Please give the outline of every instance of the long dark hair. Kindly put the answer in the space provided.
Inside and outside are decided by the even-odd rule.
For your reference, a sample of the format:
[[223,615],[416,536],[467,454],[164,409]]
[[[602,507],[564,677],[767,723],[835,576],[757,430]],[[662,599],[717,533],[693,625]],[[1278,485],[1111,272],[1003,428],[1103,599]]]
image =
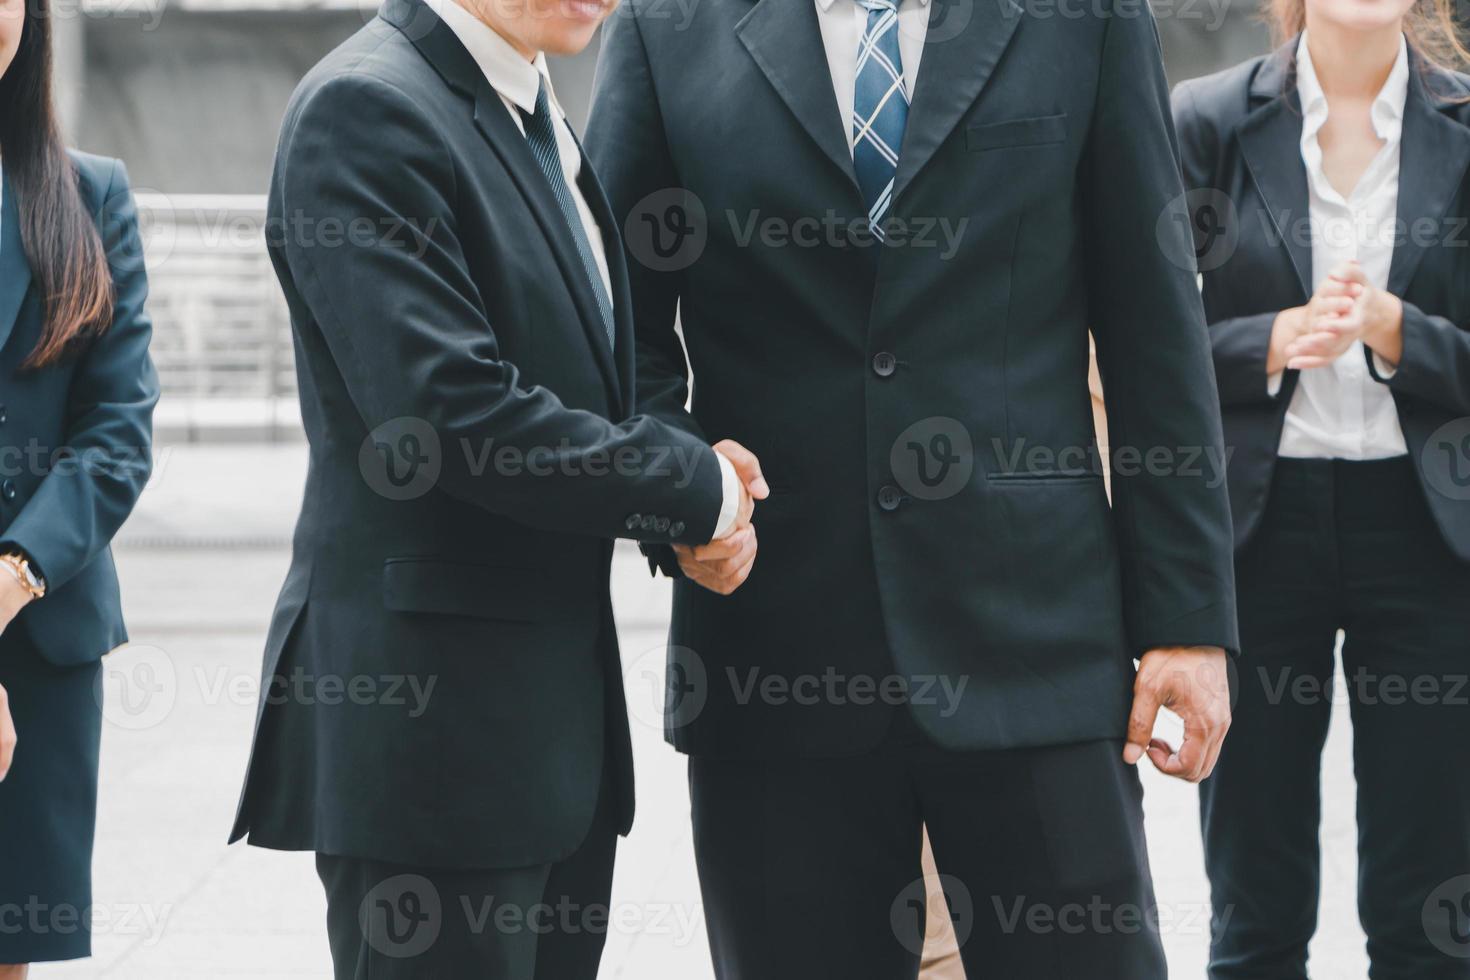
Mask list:
[[[1417,0],[1405,18],[1404,31],[1409,43],[1426,62],[1442,69],[1463,71],[1470,62],[1470,53],[1461,34],[1461,26],[1457,18],[1455,0]],[[1266,13],[1279,43],[1284,43],[1302,32],[1306,23],[1305,0],[1270,0]]]
[[75,169],[63,143],[52,94],[51,18],[48,0],[24,0],[25,12],[19,48],[13,61],[0,80],[0,154],[18,204],[24,249],[43,305],[44,321],[41,336],[23,366],[34,369],[55,364],[110,326],[114,305],[113,285],[101,237],[80,196]]

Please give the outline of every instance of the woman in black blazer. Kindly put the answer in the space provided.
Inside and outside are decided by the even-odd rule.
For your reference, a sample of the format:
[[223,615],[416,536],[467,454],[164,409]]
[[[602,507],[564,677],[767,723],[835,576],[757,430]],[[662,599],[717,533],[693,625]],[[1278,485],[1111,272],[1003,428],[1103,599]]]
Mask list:
[[90,955],[91,864],[101,723],[99,665],[102,655],[126,640],[109,540],[130,512],[151,471],[151,419],[159,388],[148,352],[151,328],[143,309],[147,289],[135,216],[123,168],[118,162],[67,152],[59,138],[50,92],[49,13],[44,2],[0,0],[0,240],[0,679],[19,739],[10,771],[0,786],[0,980],[24,978],[28,963]]
[[1304,978],[1319,897],[1320,760],[1331,714],[1338,633],[1353,726],[1359,836],[1359,911],[1376,980],[1470,978],[1470,787],[1463,756],[1470,739],[1470,306],[1470,79],[1440,65],[1461,59],[1447,11],[1430,0],[1278,0],[1279,27],[1292,39],[1275,53],[1176,89],[1174,107],[1223,411],[1236,539],[1242,646],[1233,726],[1213,777],[1201,786],[1203,831],[1215,913],[1211,978]]

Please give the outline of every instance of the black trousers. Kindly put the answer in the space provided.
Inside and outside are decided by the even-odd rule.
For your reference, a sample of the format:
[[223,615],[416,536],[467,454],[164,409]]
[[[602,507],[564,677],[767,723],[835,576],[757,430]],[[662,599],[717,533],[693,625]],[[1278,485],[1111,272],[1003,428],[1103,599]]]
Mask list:
[[693,757],[690,770],[696,855],[717,978],[721,980],[909,980],[917,976],[925,929],[925,888],[921,866],[922,828],[927,825],[966,971],[971,980],[1162,980],[1166,973],[1143,834],[1142,793],[1137,771],[1121,762],[1122,741],[1009,751],[953,753],[931,746],[900,713],[898,728],[878,751],[855,758],[740,761]]
[[1464,757],[1470,740],[1470,566],[1457,561],[1444,545],[1407,459],[1369,462],[1280,460],[1263,525],[1237,562],[1243,652],[1234,720],[1215,773],[1201,788],[1203,834],[1215,913],[1210,974],[1214,980],[1296,980],[1307,977],[1308,944],[1316,925],[1319,889],[1320,760],[1332,710],[1336,636],[1344,631],[1343,669],[1354,732],[1354,766],[1358,787],[1359,913],[1368,938],[1372,980],[1465,980],[1470,977],[1470,778]]
[[336,980],[595,980],[606,939],[617,834],[616,810],[607,776],[589,835],[576,852],[558,863],[511,869],[459,870],[413,868],[355,858],[318,854],[317,867],[328,898],[328,929]]

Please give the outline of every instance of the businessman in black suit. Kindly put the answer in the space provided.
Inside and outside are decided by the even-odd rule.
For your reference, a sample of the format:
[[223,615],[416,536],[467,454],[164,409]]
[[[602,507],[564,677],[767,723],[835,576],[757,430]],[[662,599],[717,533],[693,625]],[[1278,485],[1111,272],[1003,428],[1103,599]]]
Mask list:
[[744,479],[758,487],[753,459],[734,444],[716,450],[679,428],[630,413],[634,348],[625,265],[607,203],[555,99],[541,51],[573,52],[587,43],[607,10],[601,3],[456,4],[450,0],[388,0],[379,16],[307,75],[287,110],[269,200],[269,250],[290,307],[310,465],[292,561],[269,634],[257,734],[234,836],[263,847],[317,852],[337,977],[594,978],[603,943],[615,842],[634,816],[628,728],[608,588],[612,538],[714,547],[728,563],[748,565],[753,547]]
[[[773,492],[754,520],[761,555],[746,583],[727,597],[699,586],[730,584],[681,543],[649,545],[652,562],[676,576],[668,734],[689,755],[696,848],[717,974],[724,980],[914,976],[922,924],[921,829],[927,824],[970,976],[1148,979],[1165,975],[1143,839],[1137,761],[1146,753],[1164,772],[1196,781],[1209,773],[1228,722],[1227,655],[1237,644],[1221,426],[1156,33],[1147,4],[1104,3],[1083,11],[955,0],[710,0],[677,17],[660,2],[627,6],[607,26],[587,142],[632,255],[639,409],[702,437],[735,437],[759,456]],[[1087,384],[1089,327],[1096,337],[1113,443],[1113,507],[1097,463]],[[1177,748],[1150,737],[1160,703],[1184,716],[1186,737]]]

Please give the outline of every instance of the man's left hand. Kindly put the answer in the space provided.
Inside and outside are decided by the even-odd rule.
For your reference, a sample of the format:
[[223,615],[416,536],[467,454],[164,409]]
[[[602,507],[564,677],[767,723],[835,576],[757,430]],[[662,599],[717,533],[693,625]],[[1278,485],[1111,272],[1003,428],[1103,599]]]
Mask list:
[[[1159,648],[1148,652],[1141,659],[1134,687],[1134,697],[1123,761],[1134,766],[1146,753],[1158,771],[1196,784],[1209,776],[1215,767],[1231,718],[1227,653],[1217,646]],[[1184,739],[1177,751],[1165,741],[1152,736],[1159,708],[1166,707],[1178,714],[1184,722]]]

